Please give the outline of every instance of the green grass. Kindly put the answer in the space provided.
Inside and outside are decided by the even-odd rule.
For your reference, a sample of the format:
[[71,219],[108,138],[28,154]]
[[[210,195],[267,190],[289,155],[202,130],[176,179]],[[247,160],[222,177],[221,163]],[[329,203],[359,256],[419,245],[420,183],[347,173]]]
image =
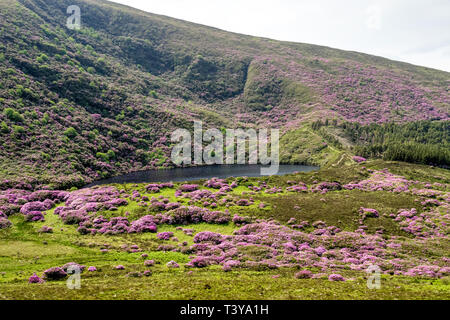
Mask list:
[[[330,145],[328,143],[325,139],[315,132],[307,125],[306,125],[298,129],[288,131],[280,138],[280,161],[283,163],[299,163],[315,165],[319,165],[322,167],[337,163],[341,157],[344,156],[345,152]],[[324,146],[325,142],[328,145]]]
[[[326,279],[294,279],[295,270],[257,271],[235,271],[227,273],[217,270],[194,270],[191,275],[184,269],[168,271],[157,265],[154,269],[152,277],[131,278],[125,275],[131,270],[143,270],[143,268],[129,267],[125,270],[121,271],[104,270],[100,273],[82,274],[81,290],[71,290],[67,289],[65,282],[49,282],[39,285],[29,285],[23,282],[3,284],[0,288],[0,298],[5,299],[159,299],[164,300],[179,299],[188,300],[205,299],[209,300],[220,299],[230,300],[239,299],[252,299],[269,300],[285,299],[289,300],[298,299],[305,300],[327,299],[450,299],[450,287],[448,279],[431,280],[389,276],[382,276],[380,289],[371,290],[367,288],[367,282],[365,273],[350,272],[344,275],[351,280],[344,282],[331,282]],[[276,275],[280,277],[271,278]]]

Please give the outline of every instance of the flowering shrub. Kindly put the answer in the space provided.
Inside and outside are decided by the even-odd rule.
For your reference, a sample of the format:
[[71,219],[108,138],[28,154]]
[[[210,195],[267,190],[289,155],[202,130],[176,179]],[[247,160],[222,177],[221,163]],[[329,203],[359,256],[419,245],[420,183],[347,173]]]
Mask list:
[[225,187],[229,187],[225,179],[212,178],[204,183],[204,186],[209,188],[220,189]]
[[161,189],[166,188],[173,188],[174,186],[174,184],[170,182],[166,182],[168,183],[154,184],[150,184],[145,187],[146,191],[150,193],[159,193]]
[[43,214],[41,213],[43,212],[35,211],[29,211],[25,216],[25,221],[28,222],[44,221],[45,219]]
[[328,278],[329,281],[345,281],[345,278],[342,276],[338,274],[331,274]]
[[124,199],[120,198],[121,194],[115,187],[101,187],[99,188],[88,188],[75,191],[68,194],[65,199],[65,206],[58,207],[54,211],[55,214],[60,216],[64,223],[69,224],[79,224],[88,220],[89,218],[89,214],[97,212],[101,210],[114,210],[119,206],[127,205],[128,202]]
[[42,233],[53,233],[53,228],[48,226],[42,226],[42,228],[37,232]]
[[147,192],[152,193],[159,193],[160,191],[160,186],[157,184],[150,184],[145,187],[145,188]]
[[223,239],[223,236],[220,234],[212,232],[207,231],[205,232],[201,232],[195,235],[194,239],[193,239],[195,243],[209,242],[217,244],[221,243]]
[[42,202],[38,201],[34,202],[29,202],[25,204],[21,207],[20,212],[25,215],[27,215],[32,212],[40,211],[44,211],[48,210],[52,208],[54,204],[51,200],[47,199],[46,200]]
[[165,210],[171,210],[176,209],[180,207],[180,203],[174,202],[176,203],[169,203],[165,205]]
[[183,194],[183,197],[186,198],[191,199],[195,201],[199,201],[203,199],[211,199],[215,200],[215,199],[222,194],[218,193],[214,193],[208,190],[197,190],[195,191],[191,191],[193,192]]
[[226,271],[230,271],[234,268],[238,268],[237,267],[241,266],[241,262],[237,260],[228,260],[223,263],[223,271],[228,272]]
[[303,229],[309,226],[310,225],[308,221],[302,221],[302,222],[298,224],[294,224],[290,226],[294,229]]
[[157,238],[161,240],[169,240],[174,236],[173,232],[162,232],[157,234]]
[[89,266],[87,270],[90,272],[96,272],[97,270],[98,269],[94,266]]
[[169,262],[165,265],[169,268],[179,268],[180,266],[176,262],[172,260],[172,261]]
[[247,199],[240,199],[236,201],[236,205],[239,206],[249,206],[253,204],[252,202]]
[[171,182],[164,182],[166,183],[162,183],[158,186],[162,189],[163,188],[170,188],[168,189],[174,188],[174,184]]
[[129,233],[142,233],[146,232],[155,233],[157,232],[157,226],[156,224],[153,216],[145,216],[133,222],[132,222],[131,226],[128,230]]
[[220,212],[218,211],[212,212],[206,209],[201,208],[193,206],[187,207],[183,207],[185,206],[170,211],[163,217],[161,223],[186,225],[189,224],[195,224],[203,222],[219,224],[226,223],[231,220],[229,212]]
[[249,217],[243,217],[236,214],[233,218],[232,221],[234,224],[238,225],[242,225],[251,223],[252,219]]
[[3,229],[4,229],[8,228],[12,226],[12,222],[5,218],[1,217],[0,218],[0,230]]
[[282,193],[283,191],[284,190],[280,187],[274,187],[272,188],[267,189],[266,188],[265,193],[270,194]]
[[230,213],[227,211],[223,212],[219,211],[209,211],[207,210],[203,212],[202,219],[205,223],[216,224],[225,224],[229,222],[230,220]]
[[199,257],[195,258],[185,265],[188,267],[200,268],[204,268],[208,266],[209,264],[207,259],[203,257]]
[[129,224],[130,226],[128,219],[124,217],[112,217],[109,222],[104,222],[100,225],[101,227],[96,231],[99,233],[109,235],[119,234],[123,233],[127,233],[129,229]]
[[29,277],[28,283],[33,284],[38,283],[42,283],[45,281],[42,279],[34,273],[30,278]]
[[67,277],[67,274],[62,268],[58,267],[53,267],[44,271],[44,278],[47,280],[59,280],[63,279]]
[[321,246],[315,249],[314,248],[314,252],[319,256],[322,256],[327,250],[323,247]]
[[155,263],[155,261],[153,260],[146,260],[144,263],[145,266],[153,266]]
[[300,193],[309,191],[308,190],[308,187],[303,183],[301,182],[296,185],[291,186],[286,188],[286,191],[291,192],[296,192]]
[[198,190],[199,186],[195,184],[183,184],[185,185],[181,185],[178,190],[182,191],[183,192],[192,192]]
[[152,202],[151,207],[154,211],[162,211],[166,210],[166,204],[163,202]]
[[416,277],[418,276],[421,277],[434,278],[441,277],[446,275],[450,272],[448,267],[444,268],[437,266],[424,265],[420,265],[415,267],[408,270],[404,275]]
[[391,214],[390,216],[400,226],[402,230],[419,238],[440,237],[444,237],[448,232],[448,222],[450,218],[448,214],[444,215],[440,214],[438,210],[432,210],[419,215],[416,208],[409,209],[411,210],[403,209],[399,210],[396,214]]
[[361,163],[366,161],[368,160],[364,158],[359,156],[353,156],[352,160],[353,158],[353,162],[354,161],[358,163]]
[[382,191],[403,192],[407,191],[409,186],[414,183],[411,181],[409,181],[404,177],[392,174],[386,170],[382,170],[380,171],[374,171],[368,179],[361,181],[357,183],[352,183],[344,185],[343,188],[349,190],[357,189],[365,191]]
[[[243,266],[251,268],[275,268],[281,266],[296,266],[299,262],[304,267],[318,267],[324,269],[333,268],[337,265],[344,269],[363,270],[367,269],[369,263],[382,265],[386,265],[386,271],[395,268],[395,272],[402,274],[407,272],[411,267],[411,263],[418,264],[421,260],[402,260],[394,267],[390,261],[390,250],[396,246],[395,240],[385,240],[378,234],[374,235],[362,234],[355,232],[344,232],[333,226],[328,226],[320,220],[314,223],[317,232],[309,233],[300,232],[272,221],[261,221],[245,225],[235,232],[233,236],[226,236],[211,232],[200,232],[194,238],[194,245],[190,247],[191,252],[195,253],[201,266],[205,261],[208,265],[221,264],[224,271],[230,271],[233,266],[241,265],[239,260],[244,261]],[[336,276],[332,276],[333,281],[340,278]],[[188,266],[194,266],[192,259]],[[423,259],[421,263],[426,263]]]

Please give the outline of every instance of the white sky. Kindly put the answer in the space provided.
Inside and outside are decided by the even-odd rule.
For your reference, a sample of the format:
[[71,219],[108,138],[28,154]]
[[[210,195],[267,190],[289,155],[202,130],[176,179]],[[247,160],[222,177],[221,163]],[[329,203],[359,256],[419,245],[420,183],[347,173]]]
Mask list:
[[229,31],[274,39],[323,45],[341,49],[358,51],[443,70],[450,72],[450,0],[270,0],[230,0],[224,1],[212,0],[115,0],[113,1],[154,13],[215,27]]

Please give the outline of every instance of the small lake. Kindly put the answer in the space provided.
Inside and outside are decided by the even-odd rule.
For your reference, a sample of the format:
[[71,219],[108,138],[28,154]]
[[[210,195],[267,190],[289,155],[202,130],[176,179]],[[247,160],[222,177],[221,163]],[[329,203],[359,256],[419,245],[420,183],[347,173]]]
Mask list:
[[[97,181],[85,187],[90,187],[98,185],[117,183],[136,183],[171,182],[181,182],[214,178],[212,177],[223,178],[244,176],[251,177],[261,177],[261,165],[213,165],[211,166],[206,166],[157,170],[153,170],[134,172],[124,175]],[[284,175],[296,172],[308,172],[318,170],[320,167],[299,165],[280,165],[278,175]]]

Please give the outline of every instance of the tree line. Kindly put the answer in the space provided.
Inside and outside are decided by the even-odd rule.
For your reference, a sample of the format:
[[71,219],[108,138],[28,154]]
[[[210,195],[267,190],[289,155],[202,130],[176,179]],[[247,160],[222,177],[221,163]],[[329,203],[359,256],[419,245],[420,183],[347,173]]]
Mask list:
[[399,124],[393,123],[362,125],[358,123],[350,122],[343,122],[339,124],[333,121],[322,121],[320,120],[313,123],[314,130],[324,129],[321,127],[332,125],[340,128],[343,133],[354,145],[354,152],[359,155],[368,158],[381,158],[385,160],[402,161],[413,163],[450,167],[450,142],[449,137],[450,121],[432,121],[426,120]]

